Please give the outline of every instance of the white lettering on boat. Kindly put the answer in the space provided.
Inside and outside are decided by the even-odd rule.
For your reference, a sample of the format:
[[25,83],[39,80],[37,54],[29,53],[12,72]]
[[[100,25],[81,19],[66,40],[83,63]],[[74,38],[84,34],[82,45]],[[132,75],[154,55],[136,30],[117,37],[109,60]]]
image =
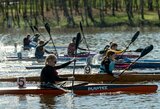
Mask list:
[[108,86],[95,86],[91,87],[88,87],[88,90],[94,91],[95,90],[104,90],[108,89]]

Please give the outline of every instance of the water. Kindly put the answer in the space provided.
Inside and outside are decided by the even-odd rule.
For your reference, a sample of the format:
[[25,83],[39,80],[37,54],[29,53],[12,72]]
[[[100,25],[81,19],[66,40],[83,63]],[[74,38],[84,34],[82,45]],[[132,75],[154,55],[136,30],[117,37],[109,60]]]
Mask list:
[[[147,94],[114,94],[116,95],[102,94],[95,95],[79,96],[73,95],[70,93],[58,96],[36,95],[0,95],[0,109],[31,109],[29,108],[36,109],[145,109],[159,109],[160,105],[160,90],[158,89],[157,93]],[[5,35],[1,34],[0,43],[1,48],[0,49],[0,74],[1,78],[11,77],[28,76],[40,76],[40,69],[34,70],[26,70],[25,67],[33,64],[35,62],[17,62],[19,61],[13,62],[3,61],[1,60],[5,60],[5,56],[13,55],[15,51],[13,45],[14,45],[13,41],[18,43],[18,51],[20,51],[20,47],[22,43],[23,36],[18,35],[13,37],[13,36],[9,34]],[[105,45],[112,41],[119,44],[118,48],[123,48],[129,44],[132,37],[136,31],[136,30],[132,31],[126,31],[122,32],[118,31],[119,32],[111,31],[94,33],[85,35],[88,43],[89,43],[91,49],[98,51],[102,49]],[[131,45],[129,49],[134,50],[138,48],[143,48],[151,44],[155,45],[153,50],[142,59],[160,59],[160,32],[148,32],[142,31],[137,40]],[[54,41],[55,45],[62,46],[67,45],[71,41],[72,37],[76,36],[76,33],[72,33],[68,34],[55,34],[51,37],[54,37]],[[16,86],[16,83],[1,82],[0,87],[7,87]],[[72,74],[73,70],[71,69],[59,70],[59,72],[64,73],[68,73]],[[155,84],[160,86],[160,82],[150,82],[149,84]],[[76,73],[82,73],[82,69],[76,69]],[[67,52],[63,49],[57,51],[61,53]],[[36,83],[27,83],[27,86],[34,85]],[[47,40],[48,38],[48,34],[43,33]],[[85,47],[85,43],[80,46]],[[98,71],[95,68],[94,72]]]

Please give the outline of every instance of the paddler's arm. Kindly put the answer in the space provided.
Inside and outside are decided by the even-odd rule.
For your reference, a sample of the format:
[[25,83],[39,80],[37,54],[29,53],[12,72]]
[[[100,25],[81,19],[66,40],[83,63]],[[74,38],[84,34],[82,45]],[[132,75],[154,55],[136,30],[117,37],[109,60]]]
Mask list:
[[124,53],[122,52],[126,50],[124,50],[114,50],[115,54],[119,54]]
[[42,45],[39,47],[43,47],[48,44],[50,40],[47,41]]
[[74,61],[76,60],[74,59],[71,60],[65,63],[54,67],[55,69],[59,69],[64,68],[66,67]]
[[54,53],[52,52],[51,52],[45,49],[45,52],[48,54]]

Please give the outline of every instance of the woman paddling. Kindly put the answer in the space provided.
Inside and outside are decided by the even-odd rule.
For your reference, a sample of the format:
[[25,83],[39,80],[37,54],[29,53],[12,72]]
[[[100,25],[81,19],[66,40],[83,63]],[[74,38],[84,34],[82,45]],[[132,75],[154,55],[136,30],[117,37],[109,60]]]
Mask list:
[[63,81],[70,80],[70,81],[74,80],[74,77],[64,78],[59,77],[58,74],[57,70],[68,66],[70,64],[75,61],[75,58],[63,64],[55,66],[57,62],[57,58],[56,56],[52,54],[53,55],[48,55],[50,56],[46,57],[45,62],[45,67],[42,69],[40,77],[41,86],[43,87],[44,86],[45,88],[46,84],[55,84],[57,80],[58,81]]
[[44,53],[51,54],[54,52],[51,52],[45,49],[44,46],[48,44],[51,39],[50,38],[47,42],[41,41],[43,40],[39,41],[38,47],[37,45],[35,52],[35,57],[38,59],[43,59],[44,57]]
[[108,51],[106,56],[104,57],[102,61],[99,69],[99,73],[106,73],[115,77],[117,77],[117,75],[115,75],[111,72],[114,70],[115,66],[115,61],[116,63],[115,56],[115,52],[111,51]]

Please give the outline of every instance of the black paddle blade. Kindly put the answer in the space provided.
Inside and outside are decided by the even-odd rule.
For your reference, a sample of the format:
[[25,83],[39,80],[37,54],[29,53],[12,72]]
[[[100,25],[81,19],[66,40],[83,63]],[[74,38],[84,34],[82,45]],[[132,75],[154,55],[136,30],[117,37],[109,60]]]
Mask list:
[[76,42],[76,49],[77,49],[80,43],[81,39],[81,34],[79,33],[77,33]]
[[32,25],[30,25],[30,27],[33,33],[34,33],[34,30]]
[[143,50],[141,53],[140,57],[142,57],[149,53],[151,50],[152,52],[153,46],[154,45],[149,45],[151,46],[148,46],[144,49]]
[[81,21],[80,23],[80,28],[83,33],[83,29]]
[[139,48],[134,51],[136,52],[141,52],[145,49],[141,48]]
[[37,32],[38,30],[38,29],[35,25],[34,28]]
[[134,42],[136,40],[140,33],[140,31],[137,31],[132,38],[131,42]]
[[48,33],[50,34],[50,27],[48,23],[45,23],[45,27]]

